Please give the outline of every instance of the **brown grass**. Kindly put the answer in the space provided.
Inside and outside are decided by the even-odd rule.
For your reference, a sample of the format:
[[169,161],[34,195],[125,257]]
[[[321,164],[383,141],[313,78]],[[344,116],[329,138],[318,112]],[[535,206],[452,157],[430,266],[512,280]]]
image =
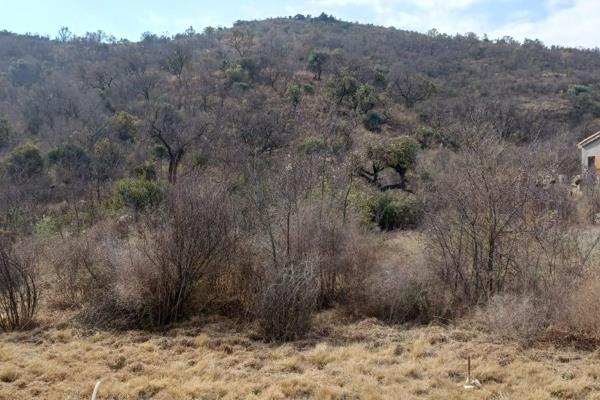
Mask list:
[[[90,397],[96,379],[103,379],[99,399],[433,399],[600,399],[600,353],[548,347],[523,348],[514,341],[497,342],[491,337],[467,328],[430,327],[407,329],[385,326],[371,319],[349,322],[337,311],[319,314],[309,340],[278,346],[254,340],[254,327],[240,328],[236,322],[218,318],[204,321],[195,320],[160,334],[135,331],[119,334],[75,328],[41,327],[33,331],[0,335],[0,399],[85,399]],[[482,382],[483,388],[472,393],[461,388],[465,377],[466,357],[471,354],[474,377]]]

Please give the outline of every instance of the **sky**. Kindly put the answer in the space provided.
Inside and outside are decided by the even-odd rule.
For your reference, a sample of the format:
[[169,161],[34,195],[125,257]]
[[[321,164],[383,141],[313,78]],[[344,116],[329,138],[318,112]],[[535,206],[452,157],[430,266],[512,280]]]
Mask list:
[[548,45],[595,48],[600,46],[600,0],[263,0],[93,0],[0,0],[0,29],[20,33],[34,33],[54,37],[60,27],[66,26],[76,34],[100,30],[119,38],[138,40],[143,32],[176,34],[191,26],[199,32],[207,26],[230,26],[237,20],[261,19],[270,17],[294,15],[299,13],[316,15],[325,12],[343,20],[424,32],[434,28],[443,33],[451,34],[473,32],[479,35],[487,34],[491,39],[509,36],[521,41],[526,38],[539,39]]

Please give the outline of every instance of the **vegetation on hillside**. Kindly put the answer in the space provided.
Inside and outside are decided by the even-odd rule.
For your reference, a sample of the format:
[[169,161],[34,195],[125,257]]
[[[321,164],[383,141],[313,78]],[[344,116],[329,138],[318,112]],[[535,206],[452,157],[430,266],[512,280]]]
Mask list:
[[[485,327],[530,340],[548,338],[548,331],[570,331],[569,340],[597,342],[600,318],[594,317],[599,301],[592,294],[598,285],[596,245],[591,226],[600,210],[597,187],[575,195],[567,187],[553,184],[557,175],[580,173],[575,141],[600,128],[600,51],[545,46],[535,39],[519,43],[509,37],[495,40],[468,35],[425,34],[344,22],[325,15],[314,18],[300,16],[236,23],[231,29],[209,28],[168,37],[145,33],[138,43],[115,39],[100,32],[74,37],[65,27],[56,39],[0,32],[0,269],[0,326],[4,331],[32,327],[37,311],[74,313],[72,322],[96,327],[154,329],[168,327],[195,316],[219,314],[256,324],[264,341],[296,341],[310,333],[314,314],[334,306],[354,316],[375,317],[387,323],[445,322],[482,312]],[[414,264],[381,253],[381,241],[394,230],[416,230],[428,256]],[[507,309],[539,315],[524,328]]]

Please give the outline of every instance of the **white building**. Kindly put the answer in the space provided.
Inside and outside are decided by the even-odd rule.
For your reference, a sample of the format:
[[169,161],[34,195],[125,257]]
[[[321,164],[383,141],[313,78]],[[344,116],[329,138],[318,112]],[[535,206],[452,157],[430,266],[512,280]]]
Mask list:
[[581,151],[582,176],[590,174],[595,174],[592,176],[600,176],[600,132],[597,132],[578,143],[578,147],[582,150]]

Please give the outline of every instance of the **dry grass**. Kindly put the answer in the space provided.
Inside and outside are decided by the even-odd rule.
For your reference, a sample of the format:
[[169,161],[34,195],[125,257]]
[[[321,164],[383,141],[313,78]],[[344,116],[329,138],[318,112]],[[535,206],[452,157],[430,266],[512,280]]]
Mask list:
[[[514,342],[495,342],[491,337],[468,329],[433,327],[407,329],[384,326],[373,320],[349,322],[336,312],[328,312],[318,316],[310,338],[305,341],[279,346],[253,340],[253,327],[239,327],[236,322],[220,319],[194,321],[161,334],[134,331],[123,333],[91,332],[76,328],[41,327],[33,331],[0,335],[0,399],[85,399],[90,397],[95,381],[102,378],[100,399],[429,399],[600,399],[600,353],[550,348],[523,348]],[[468,354],[472,355],[475,377],[482,382],[483,388],[472,393],[461,388]]]

